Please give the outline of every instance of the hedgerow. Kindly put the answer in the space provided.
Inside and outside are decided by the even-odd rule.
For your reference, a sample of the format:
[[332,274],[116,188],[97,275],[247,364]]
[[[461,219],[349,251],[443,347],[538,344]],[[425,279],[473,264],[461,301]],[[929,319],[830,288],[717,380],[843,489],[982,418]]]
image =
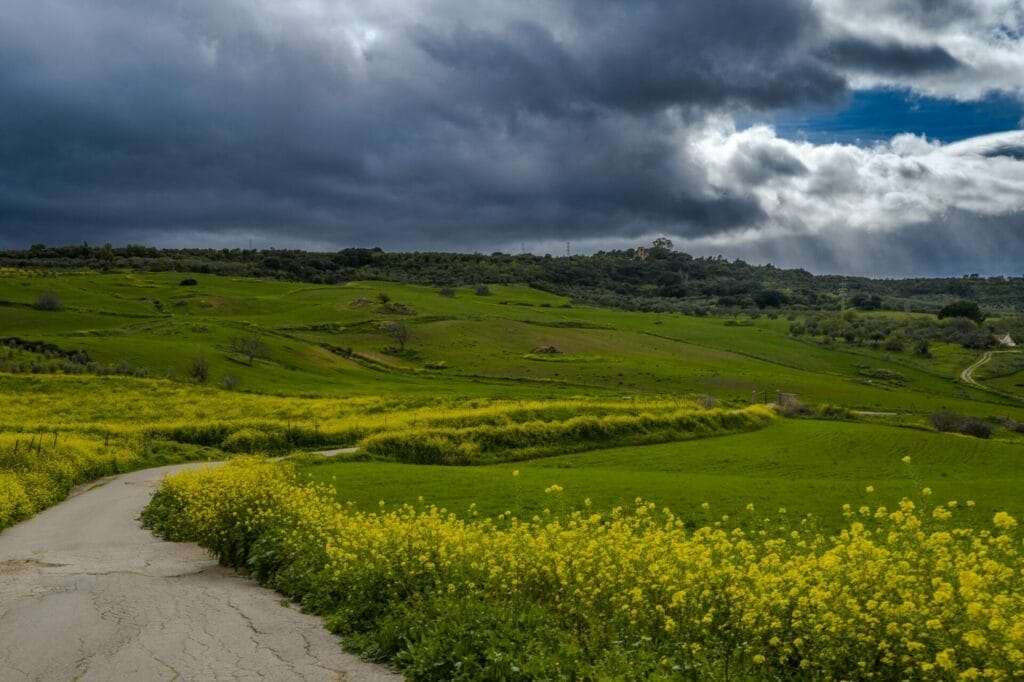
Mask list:
[[468,464],[484,461],[519,460],[550,454],[569,452],[616,445],[654,443],[753,430],[767,426],[774,417],[774,412],[762,406],[753,406],[740,410],[694,409],[628,414],[582,415],[556,421],[539,419],[525,422],[496,423],[462,428],[449,428],[430,426],[392,430],[367,436],[359,442],[359,447],[369,453],[403,462],[423,464]]

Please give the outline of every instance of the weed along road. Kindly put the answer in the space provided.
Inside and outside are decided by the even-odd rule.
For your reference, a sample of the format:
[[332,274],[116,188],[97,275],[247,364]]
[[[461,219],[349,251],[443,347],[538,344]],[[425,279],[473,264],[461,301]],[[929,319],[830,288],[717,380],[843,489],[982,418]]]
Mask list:
[[90,488],[0,534],[0,680],[159,680],[186,679],[347,680],[394,680],[400,677],[345,653],[318,618],[302,614],[295,605],[284,605],[279,595],[219,565],[195,544],[163,542],[141,527],[138,517],[164,474],[196,464],[158,468],[126,474]]

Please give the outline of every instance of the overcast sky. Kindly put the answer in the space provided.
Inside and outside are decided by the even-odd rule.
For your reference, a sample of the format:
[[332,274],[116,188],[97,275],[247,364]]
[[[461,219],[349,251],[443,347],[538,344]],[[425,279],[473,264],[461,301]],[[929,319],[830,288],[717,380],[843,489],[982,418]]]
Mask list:
[[521,251],[562,253],[634,246],[665,234],[685,251],[832,272],[877,275],[1022,274],[1024,259],[1024,0],[489,0],[193,0],[4,0],[0,18],[0,248],[85,242],[169,246],[338,248],[377,245],[389,250]]

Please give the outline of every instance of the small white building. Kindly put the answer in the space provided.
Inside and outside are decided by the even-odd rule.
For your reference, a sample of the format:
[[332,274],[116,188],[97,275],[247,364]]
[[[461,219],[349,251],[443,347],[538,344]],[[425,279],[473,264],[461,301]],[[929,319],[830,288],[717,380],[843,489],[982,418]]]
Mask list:
[[1004,334],[999,334],[995,335],[995,339],[998,344],[1002,347],[1015,347],[1017,344],[1013,340],[1009,332]]

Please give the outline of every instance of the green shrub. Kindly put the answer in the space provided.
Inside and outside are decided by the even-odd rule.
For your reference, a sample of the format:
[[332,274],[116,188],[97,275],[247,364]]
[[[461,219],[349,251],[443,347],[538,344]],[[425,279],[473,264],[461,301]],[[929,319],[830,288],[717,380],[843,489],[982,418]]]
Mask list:
[[960,433],[978,438],[986,439],[991,436],[993,430],[990,424],[976,418],[966,418],[957,429]]
[[853,419],[855,416],[851,410],[845,407],[825,403],[818,406],[815,411],[816,416],[823,419],[839,419],[844,420],[849,419]]
[[944,410],[932,414],[928,419],[936,430],[944,432],[950,432],[957,431],[960,426],[963,422],[963,417],[954,411]]
[[34,308],[41,311],[58,311],[63,310],[63,304],[60,298],[55,294],[51,292],[45,292],[37,297],[33,305]]

